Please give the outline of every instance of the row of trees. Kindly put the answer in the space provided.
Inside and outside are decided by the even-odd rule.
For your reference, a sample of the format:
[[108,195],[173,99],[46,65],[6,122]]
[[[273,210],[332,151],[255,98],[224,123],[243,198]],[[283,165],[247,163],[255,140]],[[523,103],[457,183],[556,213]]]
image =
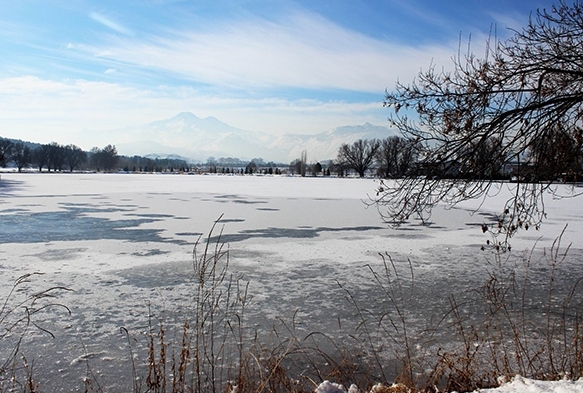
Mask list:
[[364,177],[371,169],[375,169],[374,175],[386,178],[402,177],[412,173],[417,159],[417,153],[416,144],[404,138],[397,136],[392,136],[382,140],[372,139],[373,140],[361,139],[351,144],[343,144],[339,149],[336,159],[323,162],[309,163],[306,151],[302,152],[301,157],[292,161],[289,165],[289,173],[304,176],[317,176],[321,174],[328,176],[335,174],[340,177],[344,176],[351,170],[356,172],[360,177]]
[[139,156],[119,156],[115,145],[108,145],[102,148],[95,147],[87,152],[72,144],[62,145],[55,142],[48,144],[40,144],[0,138],[0,168],[12,164],[21,172],[24,168],[33,167],[42,172],[43,170],[56,172],[82,170],[91,170],[101,172],[117,171],[121,169],[127,172],[186,172],[194,169],[183,159],[173,158],[151,158]]
[[360,177],[364,177],[367,171],[373,167],[377,169],[376,174],[386,178],[394,178],[409,175],[415,169],[418,153],[417,144],[413,141],[397,136],[392,136],[381,140],[374,139],[370,140],[359,140],[351,144],[343,144],[339,149],[337,158],[335,163],[337,170],[343,171],[351,169],[355,171]]
[[215,160],[213,156],[209,158],[206,165],[194,166],[179,158],[151,158],[139,156],[119,156],[115,146],[109,144],[103,148],[94,147],[88,153],[75,145],[61,145],[55,142],[48,144],[39,144],[0,138],[0,166],[5,167],[9,164],[14,164],[20,173],[25,167],[36,167],[40,171],[46,170],[58,172],[79,170],[112,171],[121,169],[126,172],[203,172],[233,174],[252,174],[256,173],[273,174],[282,174],[281,164],[270,162],[266,163],[259,157],[248,162],[233,158]]
[[343,144],[339,150],[335,166],[338,170],[352,169],[362,177],[371,169],[376,169],[376,175],[383,178],[426,177],[433,179],[491,180],[512,179],[528,182],[575,181],[583,176],[583,140],[581,128],[571,134],[559,128],[535,140],[524,152],[511,156],[503,149],[504,141],[493,137],[483,140],[471,140],[455,154],[450,154],[445,160],[439,152],[430,150],[416,139],[394,136],[381,140],[359,140],[351,144]]
[[[351,170],[356,172],[361,178],[372,171],[373,175],[385,178],[399,178],[412,175],[428,175],[437,176],[438,171],[440,177],[447,176],[451,168],[426,168],[419,165],[419,155],[420,149],[417,143],[413,140],[398,136],[391,136],[381,140],[375,139],[360,139],[351,144],[342,144],[335,160],[328,161],[324,166],[319,162],[308,164],[306,151],[302,152],[301,158],[292,161],[289,166],[289,172],[293,174],[317,176],[321,173],[329,176],[333,173],[341,177],[346,175]],[[483,157],[490,157],[484,153]]]
[[161,172],[186,172],[192,169],[185,160],[172,158],[153,158],[138,156],[119,156],[118,163],[118,168],[120,168],[126,172],[144,172],[148,173]]
[[33,144],[20,141],[14,141],[7,139],[0,139],[0,166],[4,167],[10,163],[14,164],[20,173],[23,168],[31,166],[36,167],[42,172],[44,167],[49,171],[61,172],[66,170],[71,172],[80,169],[94,169],[98,171],[110,171],[116,169],[119,158],[115,146],[108,145],[102,149],[95,147],[89,152],[85,152],[79,147],[72,144],[66,145],[61,145],[55,142],[48,144]]
[[[42,171],[45,167],[47,171],[72,171],[82,169],[101,171],[110,171],[122,168],[127,172],[137,172],[188,171],[193,170],[186,161],[177,159],[152,159],[139,156],[129,157],[119,156],[114,145],[108,145],[103,148],[94,147],[88,153],[74,145],[61,145],[55,142],[40,145],[0,138],[0,165],[5,166],[11,162],[20,170],[31,165]],[[345,144],[340,148],[337,160],[328,162],[324,166],[319,162],[308,164],[306,151],[302,152],[301,158],[292,161],[287,169],[287,173],[316,176],[321,174],[328,175],[335,173],[339,176],[344,176],[348,170],[354,170],[362,177],[373,165],[377,170],[377,174],[386,178],[404,176],[410,172],[415,162],[416,156],[415,145],[403,138],[395,136],[381,140],[360,140],[351,145]],[[240,174],[262,173],[267,174],[281,174],[286,172],[279,164],[271,162],[266,163],[261,159],[256,159],[246,162],[230,159],[227,163],[222,159],[216,160],[212,157],[207,160],[206,170],[211,173]]]

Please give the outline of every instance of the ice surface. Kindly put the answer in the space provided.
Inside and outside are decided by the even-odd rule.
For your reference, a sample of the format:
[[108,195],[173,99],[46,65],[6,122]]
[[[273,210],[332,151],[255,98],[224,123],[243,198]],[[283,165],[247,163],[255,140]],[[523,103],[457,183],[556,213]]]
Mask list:
[[[260,334],[266,335],[277,319],[292,320],[301,332],[322,331],[335,338],[358,322],[342,288],[350,290],[358,304],[378,314],[388,306],[371,283],[371,269],[382,269],[381,254],[390,255],[399,270],[406,273],[411,262],[419,294],[410,318],[419,322],[420,331],[428,322],[425,315],[436,315],[447,305],[452,292],[471,307],[472,291],[492,266],[492,255],[479,249],[489,239],[479,228],[492,212],[497,212],[508,194],[505,190],[484,204],[479,212],[473,212],[479,202],[470,202],[452,210],[436,209],[427,228],[414,220],[396,229],[382,222],[376,209],[363,204],[379,183],[371,179],[302,178],[297,177],[105,174],[29,174],[4,173],[0,182],[0,299],[4,299],[14,279],[26,273],[43,272],[28,285],[28,291],[58,285],[74,290],[60,295],[59,300],[70,307],[72,315],[57,310],[46,315],[43,325],[55,334],[55,340],[33,336],[37,373],[58,368],[59,378],[44,383],[55,391],[66,391],[59,384],[63,378],[78,378],[85,373],[84,359],[89,359],[102,376],[130,375],[126,338],[120,331],[121,326],[138,335],[147,329],[148,312],[179,318],[191,305],[192,250],[197,238],[206,236],[214,222],[222,216],[212,239],[226,242],[230,252],[230,272],[249,281],[253,298],[248,314]],[[541,249],[548,248],[568,223],[562,244],[573,242],[572,258],[558,270],[567,284],[583,275],[583,252],[578,248],[583,222],[579,199],[547,200],[548,217],[540,231],[521,232],[511,241],[517,258],[537,240]]]

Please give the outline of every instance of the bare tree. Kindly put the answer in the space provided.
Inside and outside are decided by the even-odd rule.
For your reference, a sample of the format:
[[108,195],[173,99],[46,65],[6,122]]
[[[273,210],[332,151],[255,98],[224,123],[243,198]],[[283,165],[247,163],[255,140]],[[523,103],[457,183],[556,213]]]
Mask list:
[[49,145],[41,145],[33,151],[33,156],[32,158],[34,162],[38,167],[39,168],[39,172],[42,172],[42,168],[47,165],[47,168],[50,172],[49,161]]
[[301,160],[299,159],[295,159],[289,163],[289,170],[292,175],[297,173],[301,173]]
[[290,163],[289,169],[292,174],[296,173],[304,177],[306,176],[307,164],[307,153],[305,149],[301,153],[301,158],[292,160]]
[[380,142],[376,139],[370,140],[365,140],[359,139],[359,140],[350,145],[351,144],[342,144],[338,152],[338,161],[342,163],[346,167],[354,170],[358,173],[360,177],[364,177],[366,172],[374,162],[378,150],[380,146]]
[[18,172],[21,172],[23,168],[31,163],[32,159],[32,153],[30,148],[22,142],[14,143],[12,159],[16,165]]
[[338,159],[331,161],[330,162],[328,166],[328,172],[337,174],[335,175],[339,177],[343,177],[345,176],[346,168],[342,162],[338,161]]
[[321,166],[320,162],[317,162],[313,165],[312,166],[311,170],[312,172],[312,176],[318,176],[318,174],[322,172],[322,164]]
[[258,168],[256,163],[254,162],[256,161],[252,161],[248,163],[245,168],[245,174],[252,174],[257,172]]
[[13,144],[10,140],[6,139],[0,139],[0,166],[5,167],[11,159],[12,155]]
[[104,153],[104,160],[103,164],[104,170],[109,171],[110,171],[114,170],[118,162],[119,158],[116,147],[113,145],[106,145],[102,150],[103,155]]
[[66,161],[70,171],[71,172],[87,161],[87,153],[80,148],[72,144],[65,146],[66,156]]
[[47,165],[49,169],[53,169],[55,171],[62,171],[66,161],[67,153],[65,147],[55,142],[51,142],[48,146],[48,161]]
[[108,145],[101,149],[95,147],[91,149],[90,153],[91,157],[90,159],[91,163],[96,169],[99,173],[100,170],[109,171],[113,170],[117,164],[119,159],[115,145]]
[[490,180],[494,180],[502,178],[502,172],[507,158],[502,152],[502,141],[494,136],[483,141],[479,140],[475,143],[470,143],[468,147],[470,149],[467,153],[469,158],[467,163],[470,165],[463,171],[469,179]]
[[307,160],[307,154],[306,150],[303,150],[301,154],[300,164],[301,162],[300,169],[300,174],[303,178],[304,177],[306,176]]
[[557,124],[555,128],[552,132],[545,133],[532,142],[534,147],[527,152],[527,159],[531,166],[525,174],[530,180],[541,181],[553,180],[559,173],[563,179],[571,179],[577,181],[582,171],[583,149],[583,140],[580,130],[574,135],[565,130],[561,124]]
[[388,178],[400,177],[410,173],[416,160],[417,153],[416,150],[416,144],[405,138],[397,136],[392,136],[381,140],[377,155],[377,160],[380,165],[380,173],[383,177]]
[[[458,54],[453,63],[453,71],[440,71],[434,66],[420,73],[417,80],[408,85],[398,83],[394,92],[387,92],[384,104],[395,111],[390,120],[409,139],[420,145],[420,168],[448,168],[457,175],[448,181],[440,180],[438,176],[413,177],[380,185],[375,203],[386,209],[385,220],[400,223],[415,214],[425,220],[435,205],[441,201],[451,206],[468,199],[486,197],[494,182],[494,167],[518,161],[518,172],[531,168],[541,170],[549,144],[543,141],[553,140],[554,158],[566,154],[573,163],[580,157],[580,151],[572,150],[571,146],[581,146],[583,100],[583,4],[568,5],[562,1],[549,11],[539,9],[531,18],[528,25],[504,42],[488,42],[485,58],[479,59],[468,49],[468,55]],[[545,216],[543,197],[550,189],[551,182],[525,182],[519,173],[512,197],[501,207],[499,217],[483,229],[504,235],[505,241],[520,228],[538,227]],[[544,178],[553,181],[561,177],[564,167],[554,166],[546,172]],[[476,159],[476,151],[486,153],[490,159]],[[566,144],[556,142],[559,134],[561,139],[574,142]],[[580,171],[579,167],[571,165],[572,170]],[[562,146],[569,146],[567,153]]]

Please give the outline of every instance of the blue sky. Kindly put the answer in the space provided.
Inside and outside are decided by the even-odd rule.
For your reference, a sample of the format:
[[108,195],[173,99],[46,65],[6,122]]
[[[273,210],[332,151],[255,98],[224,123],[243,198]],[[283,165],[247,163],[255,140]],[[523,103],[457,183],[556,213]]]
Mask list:
[[[530,12],[538,8],[551,8],[553,1],[465,0],[290,1],[180,0],[8,0],[3,2],[0,22],[0,136],[43,142],[74,143],[85,149],[106,143],[126,142],[122,129],[171,117],[182,111],[190,111],[200,117],[213,116],[235,127],[274,134],[293,133],[312,134],[339,126],[369,123],[387,126],[388,110],[382,108],[384,90],[392,88],[397,80],[407,82],[432,63],[448,68],[461,40],[465,49],[470,35],[474,52],[481,54],[490,29],[495,26],[497,36],[503,38],[527,23]],[[119,141],[100,140],[100,131],[119,129]]]

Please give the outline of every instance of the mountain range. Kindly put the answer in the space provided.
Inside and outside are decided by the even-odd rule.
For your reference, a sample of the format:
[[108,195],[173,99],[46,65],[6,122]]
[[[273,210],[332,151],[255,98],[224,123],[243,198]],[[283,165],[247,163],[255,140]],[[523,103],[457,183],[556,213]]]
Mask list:
[[183,112],[169,119],[152,122],[144,126],[112,131],[107,137],[113,142],[123,134],[125,139],[115,144],[120,154],[131,156],[136,155],[155,157],[180,156],[191,161],[205,162],[209,157],[231,157],[246,160],[254,158],[262,158],[266,161],[271,161],[287,163],[301,156],[302,150],[306,151],[310,161],[319,161],[336,158],[339,147],[344,143],[352,143],[359,139],[382,139],[397,133],[387,127],[366,124],[339,127],[313,135],[291,134],[276,136],[265,133],[240,129],[229,125],[213,117],[200,118],[189,112]]

